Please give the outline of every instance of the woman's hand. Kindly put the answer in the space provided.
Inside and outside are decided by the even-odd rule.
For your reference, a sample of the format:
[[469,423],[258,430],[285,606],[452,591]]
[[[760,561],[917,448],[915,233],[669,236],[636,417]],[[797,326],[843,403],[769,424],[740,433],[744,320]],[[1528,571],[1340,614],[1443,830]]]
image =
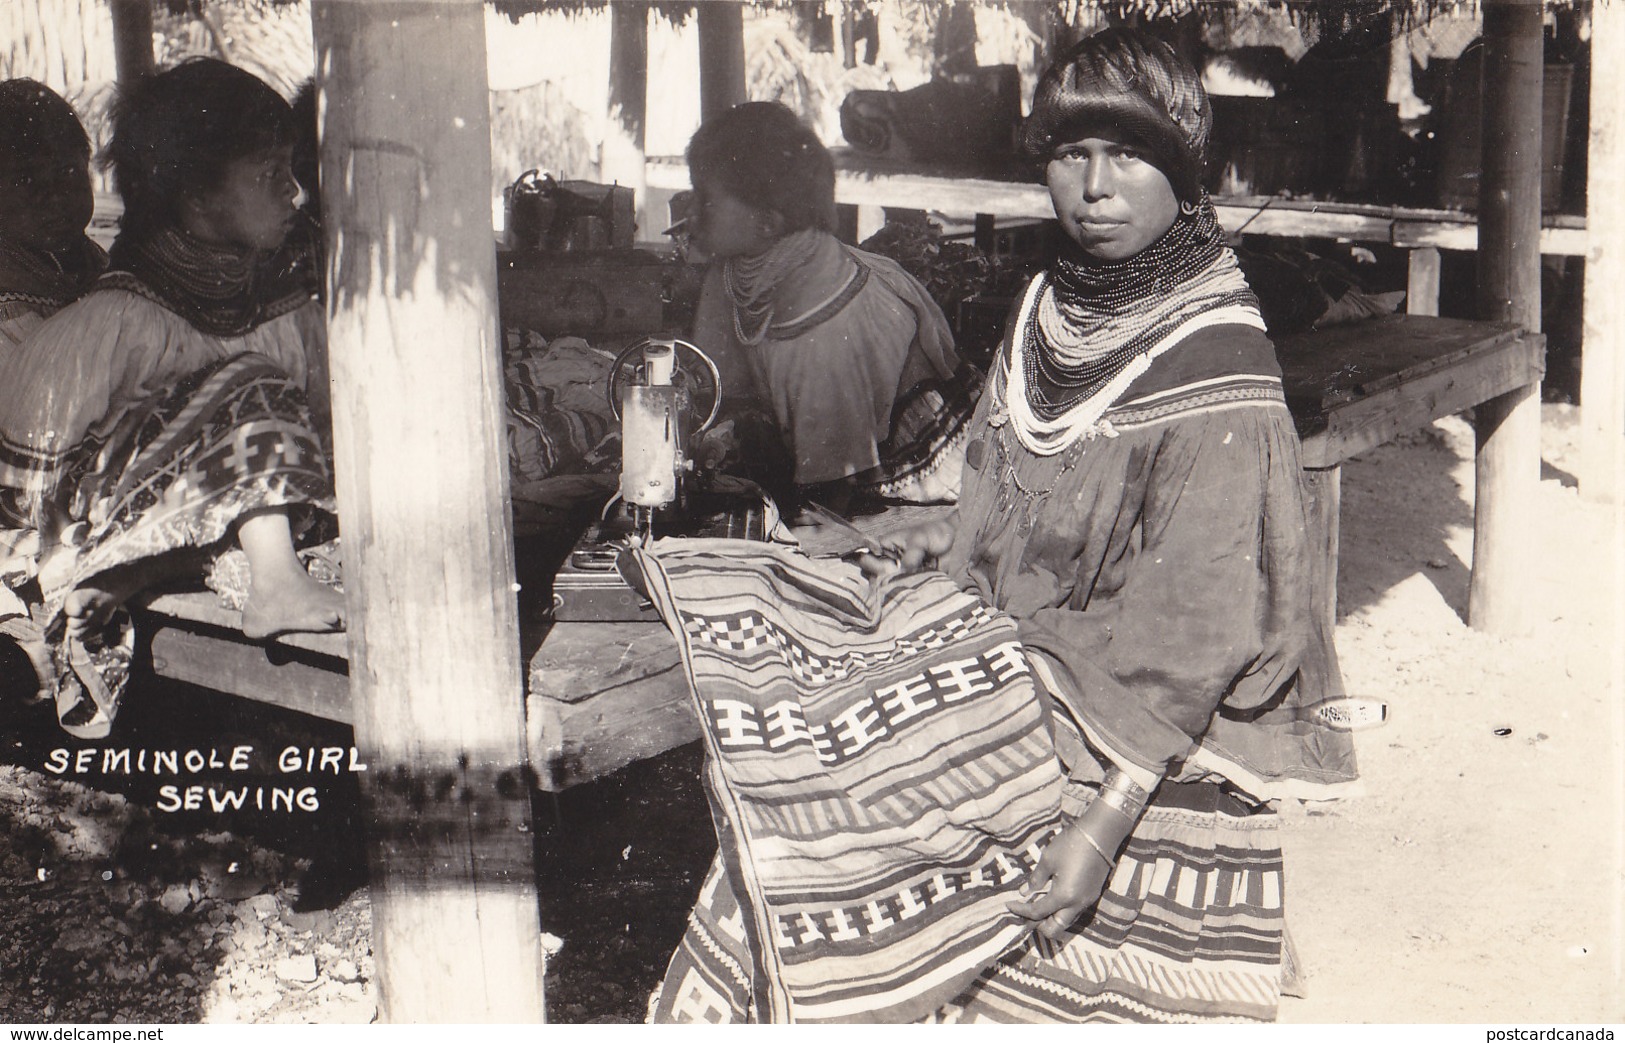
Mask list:
[[1064,827],[1044,850],[1038,864],[1022,887],[1026,900],[1009,902],[1008,909],[1028,919],[1038,921],[1037,931],[1051,940],[1058,939],[1083,912],[1095,906],[1116,867],[1121,852],[1150,799],[1150,793],[1132,781],[1125,770],[1115,766],[1107,772],[1100,792],[1077,818]]
[[[1031,898],[1011,901],[1007,908],[1023,917],[1037,922],[1037,932],[1054,941],[1062,936],[1078,917],[1097,903],[1113,869],[1113,864],[1085,838],[1083,821],[1079,820],[1067,826],[1050,842],[1022,890]],[[1116,846],[1097,839],[1096,843],[1108,854],[1115,855]]]
[[912,572],[931,565],[951,548],[958,526],[958,511],[929,520],[876,539],[879,548],[886,556],[863,554],[856,559],[867,575],[882,576],[898,572]]

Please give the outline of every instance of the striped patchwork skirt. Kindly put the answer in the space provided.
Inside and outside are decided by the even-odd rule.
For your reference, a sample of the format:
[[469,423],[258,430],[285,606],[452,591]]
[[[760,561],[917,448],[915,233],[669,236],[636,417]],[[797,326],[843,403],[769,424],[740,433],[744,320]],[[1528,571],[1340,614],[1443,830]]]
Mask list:
[[933,1016],[938,1021],[1045,1022],[1176,1022],[1273,1021],[1281,992],[1284,956],[1282,859],[1275,813],[1253,807],[1214,783],[1163,784],[1126,845],[1095,909],[1082,915],[1068,934],[1052,942],[1035,933],[993,965],[965,992]]
[[84,740],[108,735],[126,684],[134,643],[128,614],[121,609],[108,627],[84,641],[66,636],[61,609],[70,592],[108,571],[157,560],[176,551],[216,549],[242,517],[260,509],[297,507],[302,516],[330,518],[334,506],[327,457],[301,389],[266,356],[247,353],[225,359],[189,376],[164,393],[131,408],[105,439],[87,439],[60,458],[22,456],[12,445],[6,461],[13,469],[57,470],[70,499],[64,510],[71,522],[54,551],[38,563],[39,598],[27,618],[7,622],[30,625],[43,651],[35,658],[44,695],[54,697],[64,730]]
[[1274,1019],[1283,971],[1282,876],[1275,816],[1212,783],[1164,784],[1126,846],[1099,902],[1064,938],[1051,943],[1006,909],[1050,838],[1089,795],[1063,777],[1012,622],[933,572],[869,581],[850,566],[759,543],[690,539],[660,542],[633,555],[640,582],[677,635],[708,749],[707,774],[720,850],[649,1013],[653,1022],[907,1022],[1242,1021]]

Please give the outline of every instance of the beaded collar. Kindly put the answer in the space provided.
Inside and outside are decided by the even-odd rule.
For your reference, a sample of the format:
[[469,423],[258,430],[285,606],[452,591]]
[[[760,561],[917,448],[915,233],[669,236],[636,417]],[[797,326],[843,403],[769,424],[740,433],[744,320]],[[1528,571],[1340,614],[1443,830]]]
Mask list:
[[279,278],[276,267],[262,252],[210,246],[172,227],[139,238],[121,234],[111,250],[112,269],[99,285],[134,291],[174,311],[202,332],[221,337],[240,337],[258,326],[292,310],[310,299],[309,289],[296,279]]
[[[1265,328],[1254,297],[1231,250],[1218,240],[1216,218],[1208,225],[1200,213],[1184,217],[1153,247],[1122,264],[1092,266],[1086,272],[1074,261],[1062,261],[1035,278],[1024,295],[994,389],[999,404],[989,418],[995,428],[1007,424],[1026,450],[1045,457],[1063,451],[1080,439],[1114,435],[1105,413],[1155,359],[1198,330],[1215,325],[1237,324]],[[1155,249],[1161,264],[1149,266],[1134,263]],[[1183,241],[1185,249],[1167,250]]]
[[82,296],[107,265],[107,253],[86,236],[78,241],[64,250],[52,252],[31,249],[0,239],[0,298],[29,300],[59,309]]
[[770,248],[757,256],[728,258],[723,265],[722,276],[723,286],[732,305],[735,334],[741,344],[756,345],[766,339],[774,318],[775,295],[784,277],[800,268],[813,258],[821,244],[822,233],[813,229],[804,229],[784,235]]
[[1211,201],[1204,195],[1191,213],[1183,213],[1163,236],[1131,259],[1110,263],[1095,262],[1075,248],[1053,262],[1036,307],[1030,310],[1019,341],[1027,404],[1038,419],[1050,421],[1106,388],[1129,364],[1190,318],[1211,309],[1235,306],[1256,308],[1256,301],[1222,236]]

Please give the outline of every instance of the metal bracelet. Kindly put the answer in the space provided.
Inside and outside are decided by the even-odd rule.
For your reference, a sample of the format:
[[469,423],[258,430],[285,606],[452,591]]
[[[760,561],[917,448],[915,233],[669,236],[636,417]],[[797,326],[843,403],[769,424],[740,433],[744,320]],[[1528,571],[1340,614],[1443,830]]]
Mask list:
[[1109,870],[1115,867],[1115,860],[1104,851],[1104,850],[1092,836],[1088,830],[1080,827],[1079,832],[1085,842],[1099,854],[1106,864]]
[[1115,811],[1131,823],[1136,823],[1144,809],[1144,803],[1134,803],[1120,791],[1102,787],[1097,798],[1097,802],[1106,807]]
[[1132,803],[1142,808],[1149,802],[1150,793],[1141,787],[1125,772],[1118,768],[1114,767],[1106,772],[1102,786],[1102,791],[1119,793]]

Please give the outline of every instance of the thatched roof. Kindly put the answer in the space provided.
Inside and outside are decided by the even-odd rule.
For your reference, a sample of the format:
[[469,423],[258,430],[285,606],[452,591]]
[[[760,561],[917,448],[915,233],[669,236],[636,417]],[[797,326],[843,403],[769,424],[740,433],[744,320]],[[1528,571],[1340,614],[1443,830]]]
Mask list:
[[[1048,6],[1058,25],[1075,25],[1085,18],[1136,21],[1197,18],[1205,25],[1234,17],[1238,12],[1261,11],[1283,13],[1330,36],[1378,23],[1397,23],[1407,27],[1426,21],[1441,13],[1474,12],[1482,6],[1482,0],[939,0],[946,5],[958,3],[1031,8]],[[601,10],[613,3],[626,3],[632,0],[484,0],[488,5],[517,22],[527,15],[542,13],[581,13]],[[880,10],[886,0],[744,0],[755,8],[837,13],[851,6]],[[642,0],[649,8],[672,22],[684,24],[701,3],[719,0]],[[174,14],[199,14],[212,0],[153,0],[155,8]],[[1589,7],[1594,0],[1541,0],[1547,10]],[[250,5],[279,6],[299,0],[240,0]]]
[[[1390,22],[1396,14],[1401,24],[1407,25],[1428,20],[1436,14],[1478,9],[1480,0],[1039,0],[1047,3],[1060,24],[1075,24],[1085,13],[1123,20],[1149,20],[1197,17],[1205,22],[1248,10],[1282,11],[1297,19],[1305,20],[1332,34],[1377,21]],[[492,6],[516,21],[528,14],[547,12],[580,12],[602,9],[608,4],[627,0],[486,0]],[[822,9],[833,14],[850,5],[878,9],[884,0],[747,0],[752,6],[775,9]],[[693,13],[699,0],[646,0],[650,7],[667,18],[682,23]],[[1034,0],[941,0],[944,4],[971,3],[986,5],[1031,7]],[[1587,7],[1592,0],[1543,0],[1547,8]],[[171,2],[196,2],[192,0],[167,0]]]

